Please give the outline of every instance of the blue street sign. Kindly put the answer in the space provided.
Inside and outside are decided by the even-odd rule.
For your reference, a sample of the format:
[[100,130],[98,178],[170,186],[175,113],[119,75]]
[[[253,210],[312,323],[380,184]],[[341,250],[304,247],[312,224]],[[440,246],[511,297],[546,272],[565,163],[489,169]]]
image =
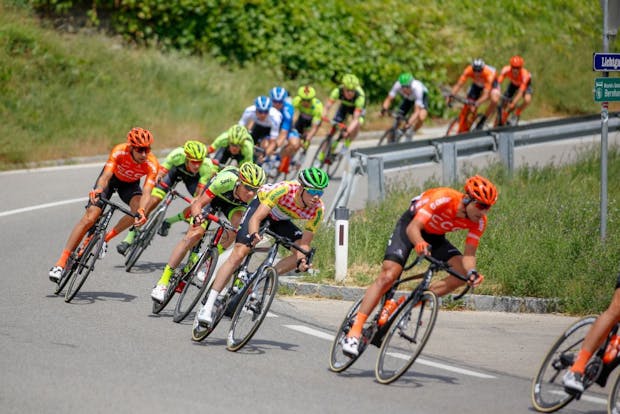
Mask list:
[[593,53],[593,71],[605,71],[609,72],[614,71],[620,71],[620,53]]

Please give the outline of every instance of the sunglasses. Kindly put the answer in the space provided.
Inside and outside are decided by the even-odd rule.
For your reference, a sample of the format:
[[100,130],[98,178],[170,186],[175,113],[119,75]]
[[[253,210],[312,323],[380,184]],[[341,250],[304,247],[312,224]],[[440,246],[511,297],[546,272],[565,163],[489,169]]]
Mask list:
[[268,111],[256,110],[256,113],[261,114],[267,114],[270,112]]
[[149,147],[133,147],[133,149],[137,152],[142,154],[146,154],[150,152],[151,150],[151,148]]
[[479,202],[476,202],[475,204],[478,209],[481,210],[489,210],[491,206],[490,205]]
[[243,187],[248,191],[252,192],[256,192],[258,189],[258,187],[251,186],[246,184],[243,184]]
[[188,159],[189,163],[193,165],[198,166],[202,164],[203,162],[203,160],[198,160]]
[[320,189],[308,188],[304,188],[304,189],[307,193],[313,197],[317,196],[320,197],[323,195],[324,191]]

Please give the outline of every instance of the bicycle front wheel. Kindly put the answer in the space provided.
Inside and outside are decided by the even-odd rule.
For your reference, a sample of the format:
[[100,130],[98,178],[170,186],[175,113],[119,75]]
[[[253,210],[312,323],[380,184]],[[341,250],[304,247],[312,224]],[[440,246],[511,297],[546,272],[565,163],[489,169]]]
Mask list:
[[267,266],[263,270],[246,289],[237,306],[233,316],[231,326],[227,340],[227,349],[231,351],[236,351],[242,348],[252,337],[259,328],[267,313],[272,303],[276,293],[278,283],[276,270],[273,267]]
[[126,272],[130,272],[130,271],[142,254],[150,244],[160,226],[165,219],[166,209],[159,209],[150,219],[148,223],[147,222],[142,230],[135,230],[140,232],[139,233],[130,249],[125,265]]
[[331,139],[330,137],[327,137],[322,140],[313,157],[311,166],[320,168],[324,169],[329,155],[330,155]]
[[450,122],[446,131],[446,136],[455,135],[459,133],[458,131],[459,125],[459,117],[454,117]]
[[575,395],[565,392],[562,380],[565,373],[572,365],[580,349],[586,334],[596,319],[596,316],[588,316],[576,322],[563,333],[556,341],[551,348],[542,362],[538,372],[533,381],[531,398],[534,408],[538,411],[548,413],[556,411],[563,407],[575,398]]
[[435,293],[431,291],[424,291],[420,302],[408,301],[395,315],[382,343],[377,361],[375,372],[377,381],[383,384],[388,384],[400,378],[410,367],[422,351],[428,340],[435,324],[439,308],[438,299]]
[[58,296],[72,277],[77,267],[77,264],[74,255],[76,253],[72,253],[67,262],[65,270],[61,276],[60,280],[58,282],[54,292]]
[[381,137],[378,143],[378,147],[384,144],[389,144],[394,142],[395,140],[395,129],[393,128],[389,128],[391,129],[386,130]]
[[[173,321],[178,323],[185,319],[194,308],[204,293],[213,274],[219,255],[217,248],[213,247],[202,255],[184,278],[185,285],[177,301],[174,312]],[[198,272],[206,272],[202,283],[198,280]]]
[[95,267],[95,263],[98,258],[103,245],[104,239],[103,234],[96,232],[86,246],[77,261],[76,266],[66,291],[65,296],[65,302],[70,302],[80,290],[89,275]]
[[152,307],[152,314],[159,314],[168,304],[171,300],[175,293],[182,279],[182,274],[176,272],[171,278],[164,296],[164,300],[160,302],[153,300]]

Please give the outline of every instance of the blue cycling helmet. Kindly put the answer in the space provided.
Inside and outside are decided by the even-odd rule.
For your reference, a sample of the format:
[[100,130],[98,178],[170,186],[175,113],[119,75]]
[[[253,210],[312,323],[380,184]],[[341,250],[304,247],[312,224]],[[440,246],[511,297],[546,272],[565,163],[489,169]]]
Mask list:
[[284,87],[277,86],[273,88],[272,88],[270,92],[270,96],[273,103],[283,103],[286,98],[288,97],[288,93]]
[[256,98],[254,103],[257,111],[262,112],[268,112],[270,109],[272,105],[271,99],[268,97],[264,96],[260,96]]

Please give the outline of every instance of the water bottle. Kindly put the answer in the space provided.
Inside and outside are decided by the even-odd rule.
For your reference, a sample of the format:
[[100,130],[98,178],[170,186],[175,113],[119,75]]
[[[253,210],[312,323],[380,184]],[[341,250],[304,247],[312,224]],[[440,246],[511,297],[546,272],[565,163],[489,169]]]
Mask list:
[[238,276],[234,283],[232,288],[234,293],[237,293],[242,290],[245,284],[247,276],[247,271],[246,273],[245,269],[241,269],[238,274]]
[[392,299],[388,299],[385,303],[380,315],[378,322],[378,326],[382,326],[387,322],[389,318],[397,308],[397,307],[404,302],[405,298],[404,296],[400,296],[396,301]]
[[620,336],[616,335],[613,335],[609,342],[604,354],[603,359],[603,363],[607,364],[613,361],[617,356],[620,349]]

